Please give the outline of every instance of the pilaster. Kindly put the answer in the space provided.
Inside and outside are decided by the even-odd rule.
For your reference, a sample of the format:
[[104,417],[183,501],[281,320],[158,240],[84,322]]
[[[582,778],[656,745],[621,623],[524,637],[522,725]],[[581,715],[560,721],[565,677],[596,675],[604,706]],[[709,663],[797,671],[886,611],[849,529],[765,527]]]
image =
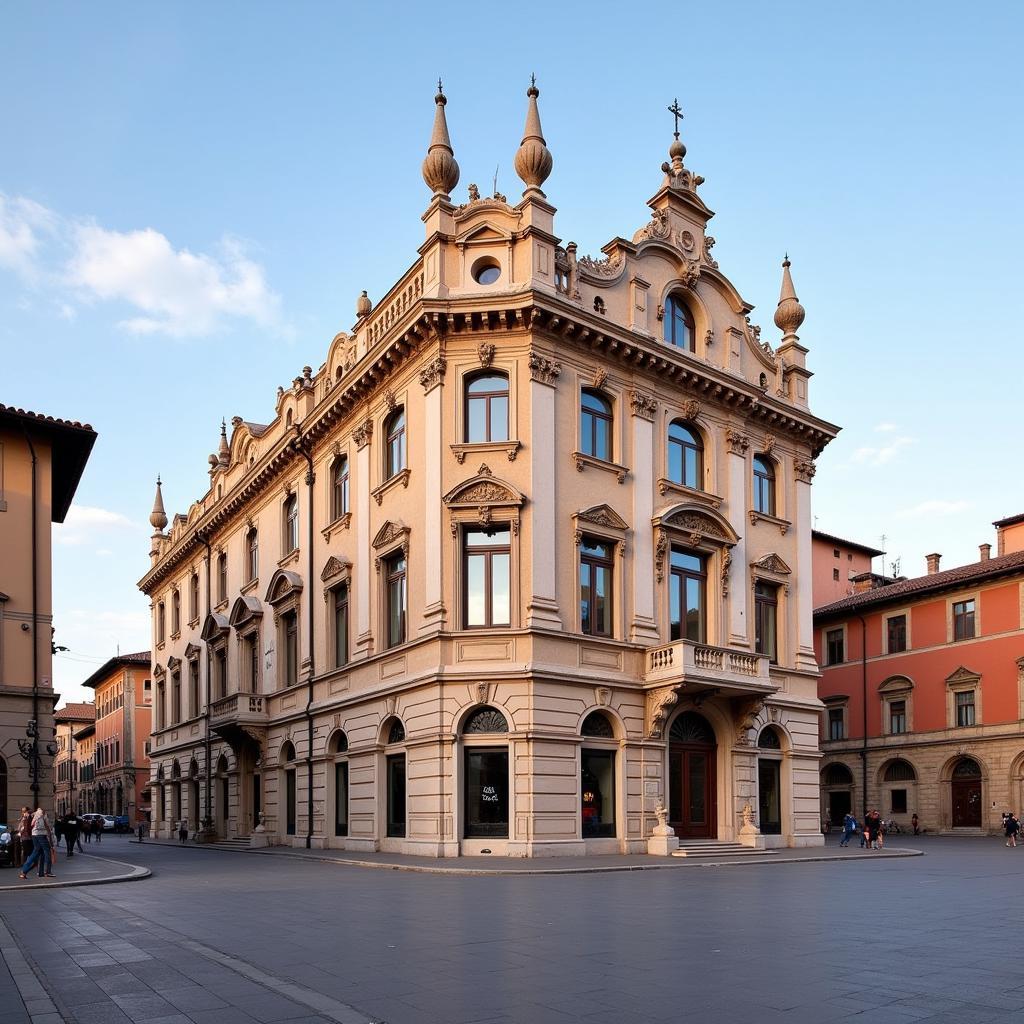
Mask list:
[[736,532],[739,538],[732,550],[732,562],[744,576],[743,585],[731,585],[728,600],[729,646],[748,646],[748,631],[746,619],[747,591],[745,580],[747,561],[745,550],[745,533],[748,525],[745,520],[747,474],[748,470],[747,455],[750,442],[746,435],[731,429],[726,434],[728,453],[728,490],[726,514],[730,524]]
[[652,398],[634,391],[631,397],[633,448],[631,471],[634,477],[633,496],[633,617],[630,627],[630,639],[635,642],[656,644],[659,640],[655,614],[655,575],[653,530],[649,527],[654,514],[654,467],[652,457],[654,449],[654,420],[657,414],[657,404]]

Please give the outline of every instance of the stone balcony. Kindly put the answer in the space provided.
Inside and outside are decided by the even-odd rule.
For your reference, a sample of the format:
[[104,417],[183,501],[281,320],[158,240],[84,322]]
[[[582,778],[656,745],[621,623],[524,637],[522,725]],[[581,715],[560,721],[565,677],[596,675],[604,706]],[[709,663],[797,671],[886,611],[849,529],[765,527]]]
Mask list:
[[727,648],[714,647],[689,641],[678,641],[671,644],[649,649],[645,655],[645,685],[652,687],[675,687],[686,686],[688,690],[718,689],[723,695],[769,695],[777,690],[770,677],[770,662],[768,656]]
[[267,726],[268,719],[268,701],[264,695],[244,693],[234,693],[213,702],[210,706],[211,727],[220,734],[226,735],[233,730]]

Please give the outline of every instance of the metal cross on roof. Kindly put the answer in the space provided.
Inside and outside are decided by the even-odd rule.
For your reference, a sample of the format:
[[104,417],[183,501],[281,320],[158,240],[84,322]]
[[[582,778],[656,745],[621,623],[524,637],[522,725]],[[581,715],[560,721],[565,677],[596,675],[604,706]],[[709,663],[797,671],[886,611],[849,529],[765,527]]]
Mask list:
[[673,104],[667,108],[674,116],[675,124],[674,136],[677,140],[680,134],[679,129],[679,122],[684,116],[676,98]]

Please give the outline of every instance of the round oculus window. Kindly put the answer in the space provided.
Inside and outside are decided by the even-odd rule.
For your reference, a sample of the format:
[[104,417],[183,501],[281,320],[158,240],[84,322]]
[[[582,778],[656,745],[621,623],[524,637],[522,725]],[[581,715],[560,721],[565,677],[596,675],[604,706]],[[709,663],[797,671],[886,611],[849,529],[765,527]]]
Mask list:
[[501,277],[501,268],[497,261],[489,257],[478,259],[472,269],[472,277],[478,284],[485,285],[489,285],[494,283]]

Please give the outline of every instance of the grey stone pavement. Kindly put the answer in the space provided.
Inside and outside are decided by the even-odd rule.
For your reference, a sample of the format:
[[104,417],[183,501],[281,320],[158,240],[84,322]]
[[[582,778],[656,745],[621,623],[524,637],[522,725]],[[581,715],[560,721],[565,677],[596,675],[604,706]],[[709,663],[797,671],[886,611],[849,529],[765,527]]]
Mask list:
[[[256,1021],[416,1024],[647,1024],[682,1020],[736,1022],[827,1022],[862,1016],[873,1024],[924,1020],[934,1024],[1024,1020],[1024,970],[1015,914],[1024,874],[1024,849],[1007,850],[1000,839],[900,839],[900,845],[924,849],[924,857],[890,858],[846,850],[841,860],[812,863],[751,862],[742,866],[694,870],[552,875],[461,876],[373,870],[299,857],[232,855],[123,843],[116,856],[153,869],[153,877],[138,884],[0,893],[0,946],[10,973],[0,972],[0,1024],[56,1024],[60,1017],[75,1024],[245,1024]],[[11,976],[19,983],[40,979],[24,1006],[9,994]]]

